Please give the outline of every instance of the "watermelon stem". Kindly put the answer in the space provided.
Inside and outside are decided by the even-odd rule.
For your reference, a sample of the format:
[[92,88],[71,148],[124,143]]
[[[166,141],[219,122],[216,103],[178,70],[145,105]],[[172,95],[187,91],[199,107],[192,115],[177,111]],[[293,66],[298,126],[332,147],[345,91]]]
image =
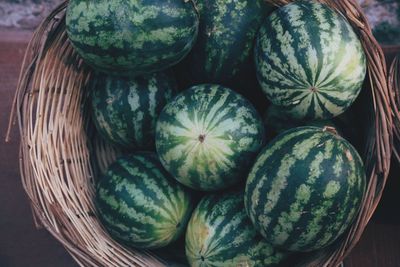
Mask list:
[[200,134],[198,138],[198,139],[202,144],[204,142],[206,135],[204,134]]
[[323,129],[324,132],[329,132],[335,135],[339,135],[336,128],[331,126],[325,126]]

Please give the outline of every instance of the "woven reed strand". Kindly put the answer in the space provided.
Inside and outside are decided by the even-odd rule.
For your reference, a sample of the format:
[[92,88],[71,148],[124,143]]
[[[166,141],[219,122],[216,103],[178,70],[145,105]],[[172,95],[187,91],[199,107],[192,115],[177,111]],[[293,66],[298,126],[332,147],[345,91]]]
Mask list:
[[[115,158],[119,153],[96,136],[90,126],[88,113],[84,105],[87,93],[90,87],[90,72],[75,53],[68,40],[65,32],[64,17],[67,0],[53,11],[42,23],[36,31],[28,46],[21,71],[14,103],[21,135],[20,158],[21,174],[24,188],[30,200],[35,220],[38,226],[44,227],[63,245],[80,266],[163,266],[163,262],[146,252],[128,249],[113,241],[101,226],[96,217],[96,213],[93,203],[94,181],[97,171],[103,171]],[[386,64],[382,50],[372,35],[370,27],[358,4],[353,0],[321,0],[345,16],[351,24],[360,38],[366,54],[368,63],[368,87],[371,91],[371,111],[373,120],[368,131],[368,140],[365,145],[365,162],[369,181],[366,194],[358,217],[341,241],[313,255],[298,265],[306,266],[337,266],[351,250],[360,238],[379,202],[385,185],[389,169],[392,150],[394,108],[396,103],[394,94],[388,86]],[[272,5],[281,6],[293,1],[268,0]]]
[[391,66],[389,74],[389,83],[390,91],[393,92],[394,96],[395,105],[397,108],[393,110],[395,119],[394,120],[394,130],[393,128],[395,138],[394,147],[394,154],[398,162],[400,162],[400,54],[398,54],[394,59]]

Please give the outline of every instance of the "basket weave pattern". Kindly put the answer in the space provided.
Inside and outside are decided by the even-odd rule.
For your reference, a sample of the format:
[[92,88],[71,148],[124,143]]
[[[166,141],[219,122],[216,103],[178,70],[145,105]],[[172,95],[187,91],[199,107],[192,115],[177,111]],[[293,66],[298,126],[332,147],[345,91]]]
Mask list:
[[[104,170],[115,158],[118,152],[94,136],[88,113],[85,108],[85,100],[90,87],[90,71],[72,49],[66,34],[64,17],[67,0],[53,11],[40,25],[28,46],[21,72],[14,105],[17,112],[21,135],[20,162],[23,185],[29,197],[37,226],[45,227],[58,241],[62,243],[74,259],[82,266],[163,266],[163,262],[146,252],[128,249],[113,241],[101,226],[96,218],[96,212],[93,204],[94,180],[98,172]],[[383,52],[372,35],[371,30],[357,3],[353,0],[320,0],[346,16],[360,38],[368,60],[368,80],[364,90],[371,90],[370,111],[372,119],[365,149],[364,159],[369,180],[367,190],[359,216],[341,241],[317,253],[300,264],[308,266],[337,266],[356,244],[380,200],[389,170],[392,149],[393,109],[396,102],[387,82],[387,74]],[[280,0],[268,0],[272,4],[279,6],[292,2]]]
[[394,112],[393,133],[395,138],[393,154],[394,154],[398,162],[400,162],[400,54],[396,55],[392,63],[389,73],[389,79],[388,79],[390,91],[394,94],[395,98],[394,99],[396,108],[392,111]]

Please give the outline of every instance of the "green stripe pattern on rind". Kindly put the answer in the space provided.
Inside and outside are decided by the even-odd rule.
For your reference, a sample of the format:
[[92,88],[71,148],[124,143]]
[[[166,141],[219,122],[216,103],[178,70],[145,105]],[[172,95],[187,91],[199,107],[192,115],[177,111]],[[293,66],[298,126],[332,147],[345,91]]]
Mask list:
[[195,45],[184,64],[185,69],[189,71],[189,75],[194,83],[216,83],[227,82],[243,67],[243,63],[249,58],[250,53],[254,46],[255,37],[263,19],[264,19],[271,8],[262,0],[197,0],[196,2],[200,16],[200,23],[198,39]]
[[188,225],[186,236],[186,253],[188,261],[192,267],[202,266],[203,267],[222,267],[241,266],[264,267],[277,266],[283,259],[285,255],[277,251],[270,245],[257,233],[246,214],[243,203],[243,193],[226,193],[222,196],[212,195],[204,197],[193,213]]
[[193,87],[183,92],[165,106],[159,117],[156,128],[156,148],[161,161],[165,168],[179,181],[185,185],[198,190],[210,191],[225,188],[236,183],[245,178],[250,165],[262,146],[264,138],[264,130],[261,118],[250,102],[230,89],[217,85],[206,84]]
[[266,95],[274,104],[291,110],[291,114],[300,119],[314,119],[321,118],[328,119],[343,113],[354,101],[360,92],[366,73],[366,58],[361,44],[353,29],[344,17],[323,4],[311,1],[298,1],[285,6],[272,13],[262,25],[256,42],[255,57],[258,79]]
[[105,227],[113,237],[131,246],[142,248],[157,248],[165,246],[177,239],[183,233],[191,214],[193,206],[192,200],[188,191],[169,176],[160,163],[156,154],[148,152],[139,152],[121,158],[111,165],[105,176],[98,183],[96,194],[96,205],[100,219]]
[[155,141],[155,125],[159,114],[167,102],[172,99],[176,89],[175,81],[166,74],[161,72],[128,79],[114,76],[102,75],[97,75],[91,97],[92,116],[97,129],[106,139],[115,144],[131,149],[153,149]]
[[359,210],[365,189],[366,179],[362,161],[356,150],[347,141],[340,137],[316,127],[300,127],[288,131],[280,135],[268,144],[259,155],[248,177],[245,194],[245,205],[247,213],[255,226],[266,239],[271,244],[284,249],[294,251],[310,251],[322,248],[332,243],[349,227]]
[[97,70],[118,75],[136,75],[158,71],[165,69],[179,62],[183,57],[187,55],[193,46],[197,37],[198,27],[198,16],[194,5],[191,1],[175,0],[134,0],[129,1],[119,0],[71,0],[67,8],[66,19],[67,33],[74,47],[86,62]]

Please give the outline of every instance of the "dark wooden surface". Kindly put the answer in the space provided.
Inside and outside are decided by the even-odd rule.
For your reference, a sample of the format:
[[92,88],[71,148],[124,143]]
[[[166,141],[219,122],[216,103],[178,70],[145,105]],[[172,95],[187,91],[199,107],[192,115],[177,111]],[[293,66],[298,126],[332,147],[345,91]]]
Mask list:
[[[18,165],[18,127],[13,128],[11,142],[6,144],[4,141],[11,104],[25,47],[30,36],[30,32],[15,32],[0,29],[0,105],[1,111],[0,132],[2,138],[0,148],[0,267],[72,267],[77,266],[61,245],[54,240],[45,230],[36,230],[32,218],[27,198],[24,193],[20,179]],[[399,218],[400,212],[400,178],[398,169],[396,165],[385,193],[383,200],[376,215],[368,227],[362,239],[345,262],[345,267],[400,267],[400,222]]]

